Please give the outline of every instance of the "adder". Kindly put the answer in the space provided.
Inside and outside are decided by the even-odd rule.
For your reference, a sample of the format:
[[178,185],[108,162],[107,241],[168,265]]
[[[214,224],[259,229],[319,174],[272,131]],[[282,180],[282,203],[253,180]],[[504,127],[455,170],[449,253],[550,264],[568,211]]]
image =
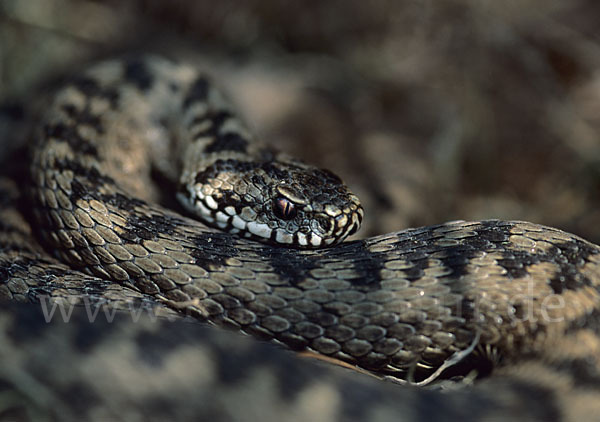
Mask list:
[[[489,387],[466,387],[458,393],[416,392],[411,388],[449,380],[460,385],[488,375],[510,392],[555,397],[559,404],[543,414],[570,419],[596,412],[598,380],[598,326],[600,247],[563,231],[527,222],[496,220],[448,223],[396,232],[357,241],[342,241],[357,230],[364,215],[357,197],[331,172],[313,167],[262,145],[251,136],[207,78],[192,67],[153,56],[106,61],[88,68],[60,87],[42,110],[31,136],[30,177],[24,187],[4,178],[0,245],[1,297],[15,301],[59,303],[76,302],[126,308],[129,303],[149,304],[167,315],[185,315],[321,356],[387,380],[384,391],[448,402],[472,394],[475,400],[489,400],[491,417],[500,409]],[[22,320],[21,310],[3,311],[7,345]],[[405,404],[390,401],[385,409],[416,420]],[[16,381],[4,367],[1,378],[18,389]],[[542,378],[527,380],[528,370]],[[61,406],[69,410],[68,399],[62,398]],[[182,200],[182,206],[172,204],[175,196]],[[155,183],[157,171],[163,189]],[[7,352],[5,362],[15,359]]]

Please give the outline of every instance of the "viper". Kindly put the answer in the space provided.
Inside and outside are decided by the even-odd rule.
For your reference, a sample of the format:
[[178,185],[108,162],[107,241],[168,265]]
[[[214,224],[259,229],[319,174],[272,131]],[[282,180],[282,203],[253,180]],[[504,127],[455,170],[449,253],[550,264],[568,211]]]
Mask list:
[[[570,351],[575,337],[597,332],[596,316],[600,297],[600,247],[581,238],[552,228],[526,222],[492,220],[469,222],[459,221],[401,231],[354,241],[342,241],[357,231],[364,214],[358,198],[330,171],[318,169],[263,145],[253,138],[209,79],[191,66],[152,56],[110,60],[90,67],[61,86],[43,107],[31,136],[30,177],[22,191],[26,210],[17,212],[7,203],[3,209],[6,226],[1,238],[2,297],[20,301],[39,301],[42,296],[79,301],[89,298],[120,306],[132,300],[156,304],[177,313],[281,343],[294,350],[307,351],[401,384],[425,385],[447,379],[458,381],[489,374],[527,359],[546,356],[562,344]],[[3,188],[8,198],[20,190],[7,181]],[[43,249],[25,239],[39,238]],[[587,357],[592,368],[596,358]]]

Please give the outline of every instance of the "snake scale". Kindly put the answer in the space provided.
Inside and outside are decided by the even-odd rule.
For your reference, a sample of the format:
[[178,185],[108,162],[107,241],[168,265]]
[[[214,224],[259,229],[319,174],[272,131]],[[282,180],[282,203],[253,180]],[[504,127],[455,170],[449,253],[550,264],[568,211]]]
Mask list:
[[[188,66],[155,57],[118,59],[93,66],[63,85],[51,99],[32,132],[31,180],[24,196],[11,180],[2,180],[2,231],[0,235],[0,297],[22,302],[39,301],[48,295],[56,300],[91,300],[115,306],[131,301],[161,305],[167,314],[172,311],[281,343],[295,350],[310,351],[401,383],[422,384],[449,378],[456,380],[513,367],[528,359],[557,361],[563,370],[575,361],[589,377],[588,384],[598,388],[596,335],[600,290],[600,247],[576,236],[551,228],[527,222],[497,220],[449,223],[397,232],[319,249],[300,249],[260,242],[212,229],[182,213],[161,206],[175,196],[173,160],[182,150],[176,138],[201,138],[200,149],[239,160],[254,168],[258,160],[265,176],[268,162],[278,154],[264,150],[254,154],[250,136],[208,85],[206,78]],[[355,230],[363,215],[356,198],[328,172],[322,173],[327,185],[350,199],[326,208],[338,222],[320,224],[344,236]],[[320,234],[284,235],[266,223],[253,235],[303,246],[322,246]],[[204,205],[216,226],[232,225],[234,209],[212,205],[211,200]],[[288,191],[276,198],[273,208],[288,218],[299,194]],[[160,192],[148,179],[157,167],[164,176],[168,193]],[[213,172],[213,185],[203,194],[224,186]],[[228,171],[230,161],[210,157]],[[41,240],[44,250],[31,241],[32,233]],[[201,161],[195,153],[187,153],[185,160]],[[23,204],[20,212],[14,209],[15,202]]]

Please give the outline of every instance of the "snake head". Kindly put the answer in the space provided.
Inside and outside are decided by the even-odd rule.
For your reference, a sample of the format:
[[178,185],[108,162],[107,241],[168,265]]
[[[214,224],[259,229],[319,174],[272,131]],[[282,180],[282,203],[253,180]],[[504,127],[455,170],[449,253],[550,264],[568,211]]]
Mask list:
[[292,244],[301,247],[320,247],[338,243],[358,230],[362,221],[363,210],[358,199],[342,182],[338,177],[329,171],[310,167],[300,167],[287,170],[295,172],[293,180],[286,180],[274,185],[271,194],[271,213],[268,209],[263,210],[264,214],[279,221],[274,240],[278,243]]
[[237,159],[217,160],[195,176],[193,182],[185,185],[186,198],[179,197],[187,207],[207,224],[242,236],[269,243],[301,248],[318,248],[338,243],[357,231],[363,219],[363,210],[359,200],[339,178],[332,173],[292,159],[279,159],[262,161],[244,161]]

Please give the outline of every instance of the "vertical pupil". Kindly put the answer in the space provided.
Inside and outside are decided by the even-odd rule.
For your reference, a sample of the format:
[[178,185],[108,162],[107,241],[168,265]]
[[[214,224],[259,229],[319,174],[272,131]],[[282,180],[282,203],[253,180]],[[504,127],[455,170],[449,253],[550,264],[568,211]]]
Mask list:
[[274,210],[277,217],[284,219],[292,219],[296,214],[296,210],[293,204],[288,200],[284,198],[277,198],[275,202]]

